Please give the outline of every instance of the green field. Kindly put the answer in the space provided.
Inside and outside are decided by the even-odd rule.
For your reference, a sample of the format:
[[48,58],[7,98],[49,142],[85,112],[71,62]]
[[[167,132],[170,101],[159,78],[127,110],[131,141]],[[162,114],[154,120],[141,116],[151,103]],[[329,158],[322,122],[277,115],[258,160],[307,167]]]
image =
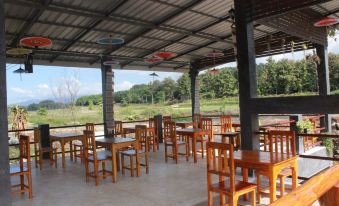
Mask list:
[[[76,107],[74,116],[70,113],[73,113],[68,109],[47,110],[47,115],[39,115],[37,111],[28,111],[28,128],[30,128],[40,124],[50,124],[50,126],[58,126],[67,125],[82,124],[89,122],[99,123],[103,122],[102,117],[102,108],[99,106],[92,106],[91,108],[87,107]],[[168,115],[175,117],[191,115],[191,101],[184,101],[186,102],[175,104],[164,103],[160,104],[130,104],[126,106],[122,106],[118,104],[115,105],[115,119],[124,121],[143,120],[150,118],[157,114]],[[201,109],[202,113],[216,114],[221,113],[233,114],[239,111],[237,98],[228,98],[226,99],[201,100]],[[11,116],[9,116],[9,123],[11,123]]]

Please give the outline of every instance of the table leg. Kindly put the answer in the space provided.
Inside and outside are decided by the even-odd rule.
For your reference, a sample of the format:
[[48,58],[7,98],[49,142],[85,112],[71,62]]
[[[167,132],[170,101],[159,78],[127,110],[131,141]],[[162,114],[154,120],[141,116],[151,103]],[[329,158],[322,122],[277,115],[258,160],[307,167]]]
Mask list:
[[192,150],[194,159],[194,163],[197,163],[197,159],[196,144],[196,135],[192,135],[191,138],[192,136]]
[[[141,176],[140,175],[140,161],[139,154],[140,153],[136,152],[136,167],[137,177]],[[137,142],[135,146],[136,150],[137,152],[138,150],[138,148],[139,146]],[[145,161],[146,160],[148,153],[148,151],[146,151],[145,157]]]
[[62,162],[63,168],[66,168],[65,155],[65,143],[62,139],[62,141],[60,141],[61,145],[62,155]]
[[[242,168],[243,181],[246,182],[248,182],[248,168]],[[248,193],[244,195],[244,200],[247,201],[248,199]]]
[[298,185],[298,164],[296,159],[294,162],[294,166],[290,169],[292,169],[292,189],[296,189]]
[[112,158],[112,181],[115,183],[117,180],[117,164],[116,160],[117,162],[115,147],[113,145],[111,146]]
[[70,150],[70,160],[73,161],[73,154],[72,141],[69,142]]
[[269,176],[270,192],[270,203],[273,203],[276,199],[276,185],[277,171],[276,173],[275,168],[271,167],[269,170]]
[[[50,153],[49,151],[50,155],[50,160],[54,159],[53,158],[53,148],[52,150],[53,146],[53,141],[50,141]],[[53,163],[54,162],[55,165],[55,162],[53,161],[51,161],[50,162],[51,167]],[[57,161],[56,159],[55,161]]]

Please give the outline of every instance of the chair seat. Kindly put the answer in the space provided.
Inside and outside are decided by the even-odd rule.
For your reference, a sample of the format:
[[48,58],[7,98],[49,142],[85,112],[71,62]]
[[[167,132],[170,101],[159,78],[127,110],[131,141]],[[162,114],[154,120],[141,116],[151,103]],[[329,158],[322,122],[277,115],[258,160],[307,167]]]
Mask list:
[[[213,191],[223,193],[229,193],[230,191],[230,181],[228,180],[224,181],[222,181],[214,184],[210,186],[210,190]],[[257,187],[257,185],[251,183],[235,180],[235,190],[238,191],[245,190],[249,190],[256,189]]]
[[[136,154],[136,150],[132,149],[134,150],[125,150],[120,153],[124,155],[135,156]],[[139,154],[143,154],[146,152],[142,151],[138,151]]]
[[21,169],[20,171],[20,166],[11,166],[10,169],[10,174],[13,175],[18,174],[22,172],[27,172],[28,170],[27,166],[25,164],[22,171]]
[[[187,143],[185,141],[177,140],[177,145],[182,145]],[[173,145],[173,142],[167,142],[167,145]]]
[[[110,151],[99,151],[101,152],[97,152],[97,160],[99,161],[109,159],[111,159],[112,156]],[[94,161],[94,159],[93,155],[92,155],[88,157],[88,160],[93,161]]]

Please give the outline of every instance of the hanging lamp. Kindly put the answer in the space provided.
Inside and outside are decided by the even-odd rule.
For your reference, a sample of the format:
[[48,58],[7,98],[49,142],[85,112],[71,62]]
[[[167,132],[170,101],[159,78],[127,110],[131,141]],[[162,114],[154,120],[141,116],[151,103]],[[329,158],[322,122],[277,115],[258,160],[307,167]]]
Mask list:
[[334,25],[339,23],[339,18],[327,17],[324,18],[314,23],[314,26],[317,27],[325,27]]
[[53,43],[51,39],[44,37],[25,37],[20,40],[20,45],[28,47],[39,48],[52,46],[52,42]]
[[145,62],[150,64],[162,61],[163,59],[156,56],[152,56],[151,57],[147,57],[144,59],[144,63]]
[[161,51],[163,52],[158,52],[154,53],[154,56],[167,60],[166,59],[174,58],[173,57],[177,56],[177,54],[173,52],[167,52],[169,51],[165,52],[167,51]]
[[107,37],[101,38],[96,41],[98,43],[96,44],[105,45],[119,45],[124,43],[125,42],[123,38],[113,37],[111,36],[113,35],[109,35],[109,37]]
[[216,57],[220,57],[224,56],[224,53],[223,53],[219,51],[213,50],[213,51],[206,54],[205,56],[210,58],[214,58],[213,59],[214,68],[208,71],[208,73],[213,74],[211,75],[216,75],[220,73],[220,70],[215,68],[216,65],[215,60]]

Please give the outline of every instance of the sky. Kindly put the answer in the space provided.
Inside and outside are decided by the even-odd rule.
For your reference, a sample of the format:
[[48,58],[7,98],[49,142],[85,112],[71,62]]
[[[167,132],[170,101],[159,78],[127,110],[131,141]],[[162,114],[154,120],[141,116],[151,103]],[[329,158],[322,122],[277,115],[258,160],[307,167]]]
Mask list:
[[[12,72],[20,67],[16,64],[6,64],[7,73],[7,98],[9,105],[19,103],[32,101],[33,102],[39,102],[40,100],[51,99],[57,99],[56,88],[63,84],[66,79],[73,79],[78,89],[79,89],[78,96],[101,93],[101,69],[83,68],[57,67],[45,66],[40,66],[34,65],[34,74],[22,74],[21,76]],[[114,90],[117,91],[127,90],[136,84],[143,84],[151,82],[152,78],[149,74],[153,72],[147,71],[131,71],[115,70],[115,80]],[[292,53],[273,56],[274,60],[279,60],[285,58],[297,60],[304,58],[304,52],[296,52],[292,55]],[[329,38],[329,44],[328,51],[334,53],[339,54],[339,34],[334,38]],[[160,76],[155,79],[161,80],[167,77],[170,77],[175,80],[181,76],[181,73],[167,72],[155,72]],[[256,63],[265,63],[268,57],[256,59]],[[235,66],[235,63],[231,63],[224,65],[218,67]],[[308,53],[312,53],[312,51],[307,51]],[[335,38],[338,39],[336,42]]]

